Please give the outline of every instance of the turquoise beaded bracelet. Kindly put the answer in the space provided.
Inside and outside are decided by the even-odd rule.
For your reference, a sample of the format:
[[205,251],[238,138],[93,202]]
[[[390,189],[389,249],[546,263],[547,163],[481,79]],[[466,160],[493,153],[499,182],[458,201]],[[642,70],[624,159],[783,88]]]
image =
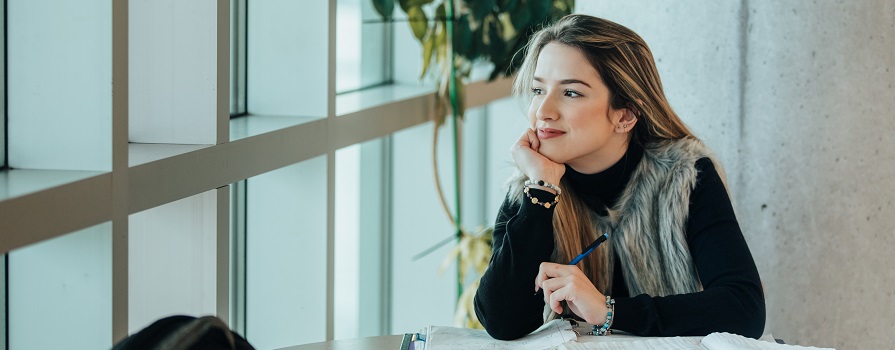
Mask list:
[[613,322],[615,301],[614,299],[607,295],[606,297],[607,315],[605,323],[600,327],[593,325],[591,334],[601,336],[603,336],[611,334],[611,327]]

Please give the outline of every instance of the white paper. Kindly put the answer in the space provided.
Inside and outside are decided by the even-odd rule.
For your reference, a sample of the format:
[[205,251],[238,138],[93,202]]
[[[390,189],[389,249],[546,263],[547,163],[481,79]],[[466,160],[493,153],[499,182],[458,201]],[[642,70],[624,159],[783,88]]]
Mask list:
[[465,349],[473,350],[484,349],[507,350],[531,350],[554,349],[565,343],[572,341],[577,338],[570,323],[565,320],[558,319],[547,323],[530,334],[517,340],[503,341],[494,339],[483,330],[451,327],[429,326],[425,350],[442,350]]
[[602,341],[599,340],[587,342],[572,342],[564,344],[563,348],[567,350],[596,350],[611,349],[652,350],[657,349],[668,350],[691,350],[695,349],[702,350],[699,338],[689,337],[648,338],[626,337],[622,339],[615,339],[609,340],[614,336],[600,337]]
[[706,349],[713,350],[733,350],[748,349],[771,350],[800,350],[805,349],[832,350],[828,348],[823,348],[809,347],[794,345],[772,343],[744,337],[739,335],[727,333],[713,333],[702,339],[702,344]]
[[758,340],[728,333],[713,333],[705,337],[640,338],[627,336],[617,337],[613,335],[606,337],[583,337],[577,342],[570,342],[562,345],[561,349],[570,350],[601,350],[605,349],[638,350],[668,349],[673,350],[804,350],[808,349],[819,350],[830,350],[830,349],[781,344],[762,340]]

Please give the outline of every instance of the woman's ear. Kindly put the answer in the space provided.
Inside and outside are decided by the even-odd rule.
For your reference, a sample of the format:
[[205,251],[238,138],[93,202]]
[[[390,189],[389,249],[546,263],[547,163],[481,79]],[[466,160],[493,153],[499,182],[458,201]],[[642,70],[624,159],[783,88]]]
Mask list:
[[630,103],[628,106],[618,111],[620,115],[617,121],[615,131],[618,133],[627,133],[632,131],[638,120],[638,116],[640,115],[639,108]]

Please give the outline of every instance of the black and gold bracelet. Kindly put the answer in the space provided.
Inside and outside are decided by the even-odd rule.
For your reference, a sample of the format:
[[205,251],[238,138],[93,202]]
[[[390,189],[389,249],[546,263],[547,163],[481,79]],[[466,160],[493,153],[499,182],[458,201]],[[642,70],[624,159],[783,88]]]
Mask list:
[[527,197],[531,200],[531,203],[539,205],[549,209],[557,204],[560,196],[558,192],[552,202],[544,202],[540,201],[537,197],[532,196],[530,192],[530,186],[532,185],[527,184],[523,191]]

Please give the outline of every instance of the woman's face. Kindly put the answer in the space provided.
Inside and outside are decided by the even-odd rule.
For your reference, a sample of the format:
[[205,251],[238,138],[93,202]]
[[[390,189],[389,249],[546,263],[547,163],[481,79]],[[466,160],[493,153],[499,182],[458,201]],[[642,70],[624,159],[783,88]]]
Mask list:
[[604,170],[616,162],[624,154],[627,144],[627,134],[616,130],[623,112],[612,108],[609,103],[610,92],[595,69],[577,48],[554,42],[546,45],[541,51],[537,61],[532,90],[532,98],[528,113],[531,126],[536,132],[541,143],[539,152],[554,162],[568,164],[578,172],[593,173]]

